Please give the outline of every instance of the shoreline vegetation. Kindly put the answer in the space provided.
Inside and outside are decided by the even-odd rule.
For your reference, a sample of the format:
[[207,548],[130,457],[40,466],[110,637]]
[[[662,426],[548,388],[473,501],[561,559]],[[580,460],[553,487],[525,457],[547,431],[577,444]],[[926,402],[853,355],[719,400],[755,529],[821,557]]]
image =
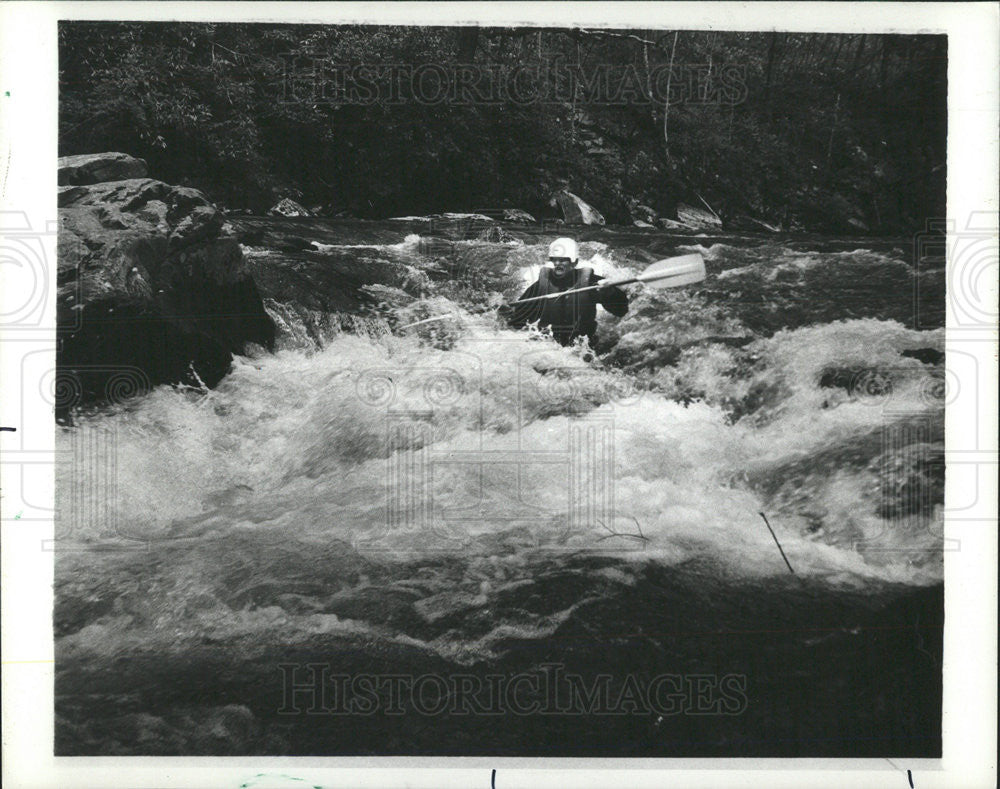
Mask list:
[[386,27],[165,23],[72,22],[60,25],[60,156],[119,150],[145,160],[163,181],[196,188],[227,209],[263,214],[287,197],[319,216],[376,219],[447,212],[520,209],[541,221],[567,218],[566,194],[579,198],[609,225],[682,230],[691,224],[733,231],[899,236],[924,231],[927,217],[944,216],[947,37],[583,29]]

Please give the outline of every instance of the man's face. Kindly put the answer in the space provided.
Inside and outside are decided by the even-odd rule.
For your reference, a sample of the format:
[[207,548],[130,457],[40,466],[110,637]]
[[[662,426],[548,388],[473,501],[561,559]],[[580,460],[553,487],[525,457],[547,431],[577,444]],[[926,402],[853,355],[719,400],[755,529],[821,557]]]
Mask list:
[[552,265],[555,273],[558,278],[564,277],[568,272],[574,268],[574,263],[571,259],[563,257],[550,257],[549,261]]

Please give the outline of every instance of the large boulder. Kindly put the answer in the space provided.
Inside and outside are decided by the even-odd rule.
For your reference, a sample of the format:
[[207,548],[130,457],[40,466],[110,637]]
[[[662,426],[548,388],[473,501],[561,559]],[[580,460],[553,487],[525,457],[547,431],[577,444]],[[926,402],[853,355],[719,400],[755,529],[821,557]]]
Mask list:
[[576,195],[565,190],[557,193],[553,199],[554,203],[562,210],[565,223],[569,225],[605,225],[605,219],[599,211]]
[[60,340],[57,358],[64,396],[56,407],[66,413],[76,403],[114,398],[118,392],[134,393],[154,384],[184,382],[198,386],[213,386],[227,373],[234,353],[243,353],[249,342],[272,348],[276,332],[243,258],[242,249],[219,212],[200,191],[147,178],[59,187],[59,210],[57,320]]
[[110,181],[143,178],[148,175],[147,165],[145,161],[123,153],[107,152],[108,153],[85,154],[63,157],[59,158],[58,185],[84,185]]

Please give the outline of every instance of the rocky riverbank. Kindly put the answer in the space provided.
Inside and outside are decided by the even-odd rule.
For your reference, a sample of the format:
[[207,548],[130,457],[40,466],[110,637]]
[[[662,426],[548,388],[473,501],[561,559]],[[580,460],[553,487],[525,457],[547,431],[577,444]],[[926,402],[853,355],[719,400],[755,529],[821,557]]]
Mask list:
[[61,158],[59,170],[58,307],[59,344],[57,358],[61,397],[56,409],[64,414],[77,404],[136,394],[162,382],[212,387],[227,373],[234,353],[243,353],[250,343],[272,348],[276,332],[247,266],[240,244],[219,210],[198,190],[169,184],[147,177],[146,162],[118,152]]

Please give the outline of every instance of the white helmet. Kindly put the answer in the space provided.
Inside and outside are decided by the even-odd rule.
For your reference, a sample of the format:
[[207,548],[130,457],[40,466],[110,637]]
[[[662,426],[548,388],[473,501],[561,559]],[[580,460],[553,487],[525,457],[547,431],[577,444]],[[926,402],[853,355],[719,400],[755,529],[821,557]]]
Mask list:
[[576,241],[567,237],[557,239],[550,244],[548,256],[549,259],[556,258],[567,258],[576,263],[578,259],[578,247]]

